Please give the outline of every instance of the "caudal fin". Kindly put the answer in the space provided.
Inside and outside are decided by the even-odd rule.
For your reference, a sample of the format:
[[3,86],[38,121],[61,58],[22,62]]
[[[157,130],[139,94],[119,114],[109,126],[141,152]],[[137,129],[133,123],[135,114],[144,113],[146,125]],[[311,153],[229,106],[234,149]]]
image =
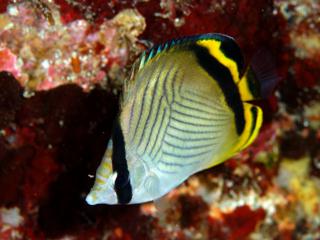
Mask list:
[[241,79],[238,85],[242,100],[247,101],[255,100],[268,97],[273,91],[280,79],[280,78],[277,74],[275,67],[274,61],[270,54],[266,50],[262,50],[255,54],[250,65]]

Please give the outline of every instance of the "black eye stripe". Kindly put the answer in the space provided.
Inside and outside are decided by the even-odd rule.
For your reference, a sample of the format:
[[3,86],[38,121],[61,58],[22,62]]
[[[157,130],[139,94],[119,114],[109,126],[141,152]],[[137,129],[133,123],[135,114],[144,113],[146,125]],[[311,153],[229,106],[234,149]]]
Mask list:
[[132,187],[130,181],[128,168],[125,151],[125,144],[123,135],[118,118],[114,125],[112,137],[113,142],[112,165],[114,172],[117,172],[117,176],[114,187],[118,199],[118,203],[122,204],[126,204],[130,202],[132,198]]

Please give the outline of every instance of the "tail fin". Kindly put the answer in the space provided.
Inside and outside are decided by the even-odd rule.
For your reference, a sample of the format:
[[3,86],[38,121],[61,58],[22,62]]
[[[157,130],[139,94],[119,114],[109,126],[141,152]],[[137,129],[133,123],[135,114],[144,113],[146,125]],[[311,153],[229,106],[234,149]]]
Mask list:
[[266,50],[262,50],[257,53],[253,57],[251,65],[247,69],[240,81],[238,85],[242,100],[247,101],[255,100],[268,97],[273,91],[275,87],[279,82],[280,78],[277,74],[272,56]]

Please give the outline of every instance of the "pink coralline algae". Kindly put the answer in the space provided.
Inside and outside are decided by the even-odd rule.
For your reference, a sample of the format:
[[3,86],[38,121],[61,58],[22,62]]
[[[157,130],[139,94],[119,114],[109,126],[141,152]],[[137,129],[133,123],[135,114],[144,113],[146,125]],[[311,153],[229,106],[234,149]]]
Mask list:
[[17,57],[8,49],[4,48],[0,48],[0,71],[4,71],[12,73],[17,79],[19,77],[20,73],[17,67]]
[[45,90],[53,88],[65,83],[76,83],[81,86],[86,90],[92,88],[95,84],[108,85],[108,78],[115,80],[124,77],[124,67],[128,61],[130,56],[137,54],[142,50],[134,45],[137,40],[137,36],[145,29],[145,23],[143,18],[137,11],[128,9],[118,13],[113,19],[102,22],[96,29],[91,26],[88,21],[81,19],[64,24],[61,21],[60,13],[55,5],[48,6],[51,12],[48,20],[41,10],[39,11],[30,3],[25,2],[17,5],[9,5],[7,12],[0,15],[0,31],[1,45],[4,49],[0,51],[2,59],[10,58],[10,61],[0,62],[0,70],[6,70],[12,73],[25,88],[30,91],[35,90]]
[[[319,68],[320,64],[319,1],[313,0],[285,1],[269,0],[200,0],[123,1],[81,0],[0,1],[0,239],[195,239],[320,239],[320,190],[319,186],[320,168],[320,93]],[[248,63],[258,49],[268,49],[274,57],[274,62],[281,79],[275,95],[258,102],[264,110],[264,124],[258,138],[249,148],[222,164],[197,174],[163,198],[153,203],[129,206],[88,206],[85,202],[85,197],[93,183],[96,169],[104,153],[118,109],[118,99],[123,81],[128,75],[132,63],[147,46],[163,42],[172,38],[208,32],[219,32],[233,36],[239,44]]]

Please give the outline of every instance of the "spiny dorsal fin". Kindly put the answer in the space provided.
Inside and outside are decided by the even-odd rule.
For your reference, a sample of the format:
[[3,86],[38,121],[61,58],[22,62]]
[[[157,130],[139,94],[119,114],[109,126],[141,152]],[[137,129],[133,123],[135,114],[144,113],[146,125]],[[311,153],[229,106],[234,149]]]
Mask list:
[[182,47],[187,45],[194,44],[200,41],[207,40],[212,40],[221,42],[220,48],[224,55],[229,58],[233,60],[237,65],[239,73],[242,74],[244,69],[244,61],[243,56],[240,49],[238,45],[232,37],[223,34],[217,33],[209,33],[207,34],[195,35],[171,40],[159,45],[157,45],[143,52],[139,60],[139,70],[145,66],[149,61],[160,54],[169,50],[176,47]]

